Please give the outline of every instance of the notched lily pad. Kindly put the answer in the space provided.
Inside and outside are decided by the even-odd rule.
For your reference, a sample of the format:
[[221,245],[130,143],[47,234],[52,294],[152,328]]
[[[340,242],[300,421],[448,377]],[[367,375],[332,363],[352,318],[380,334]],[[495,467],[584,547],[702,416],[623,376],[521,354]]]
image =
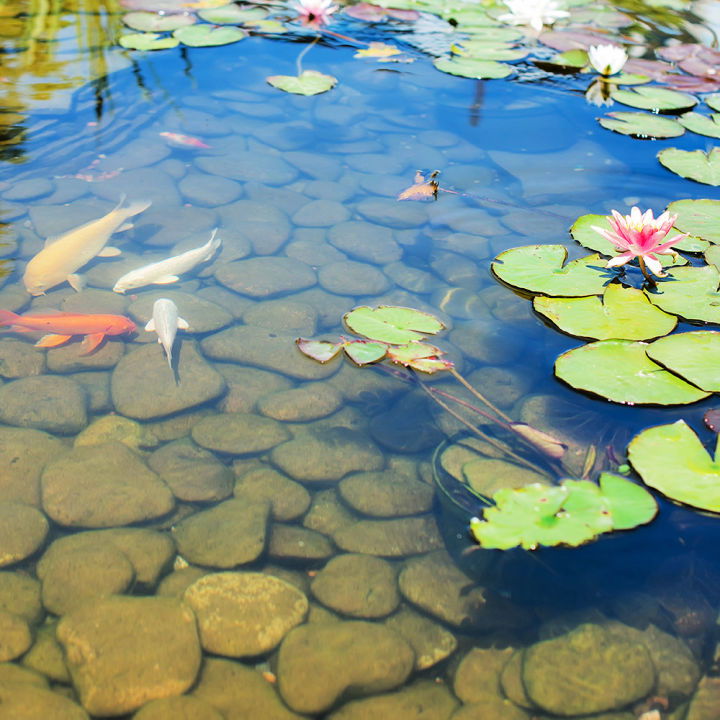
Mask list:
[[386,344],[370,341],[357,340],[348,342],[344,346],[345,352],[348,356],[356,365],[361,366],[374,363],[384,358],[387,352],[388,348]]
[[714,243],[720,243],[720,200],[704,199],[687,199],[669,203],[667,210],[672,214],[676,214],[675,227],[682,231]]
[[613,530],[622,530],[631,529],[651,521],[657,513],[658,508],[655,499],[643,488],[624,477],[604,471],[599,478],[599,483],[602,495],[609,501]]
[[325,363],[337,356],[343,346],[342,342],[336,343],[300,338],[296,339],[296,345],[301,352],[311,358],[321,363]]
[[648,346],[646,352],[651,359],[707,392],[720,392],[720,331],[692,331],[661,338]]
[[438,333],[446,327],[442,322],[430,314],[410,308],[390,306],[382,306],[375,308],[364,306],[355,309],[344,315],[343,319],[347,327],[354,332],[372,340],[393,344],[403,344],[423,340],[425,335]]
[[207,22],[215,25],[234,24],[241,24],[265,19],[269,15],[266,9],[255,6],[245,6],[233,4],[229,4],[220,7],[210,8],[199,10],[198,15]]
[[176,29],[194,24],[197,20],[196,16],[188,13],[161,15],[155,12],[137,11],[125,14],[122,18],[123,23],[132,29],[145,32],[168,32]]
[[612,131],[642,139],[653,139],[677,137],[683,135],[685,130],[675,119],[665,118],[651,113],[633,112],[610,112],[604,117],[598,119],[601,126]]
[[713,148],[707,154],[701,150],[691,151],[686,151],[675,148],[667,148],[658,153],[657,157],[661,164],[673,172],[683,177],[705,184],[716,186],[720,185],[720,148]]
[[157,33],[129,33],[121,36],[118,41],[121,46],[127,49],[146,51],[159,50],[173,48],[177,46],[179,42],[176,38],[172,37],[163,36]]
[[246,32],[236,27],[214,27],[210,25],[202,24],[181,28],[173,32],[173,36],[185,45],[192,47],[200,47],[217,46],[229,44],[242,40],[248,36]]
[[515,71],[513,67],[502,63],[490,60],[479,60],[457,56],[450,58],[439,58],[434,61],[434,66],[439,70],[443,72],[468,78],[479,79],[498,79],[507,77]]
[[713,265],[697,267],[680,267],[669,270],[666,277],[657,283],[657,288],[652,292],[646,291],[651,302],[666,312],[674,314],[687,320],[715,323],[720,323],[720,293],[717,288],[720,283],[720,273]]
[[612,99],[622,104],[641,109],[650,110],[654,112],[678,112],[691,109],[698,103],[697,99],[691,95],[655,86],[641,86],[628,90],[620,89],[612,91]]
[[678,122],[687,129],[698,134],[715,138],[720,138],[720,113],[715,113],[710,116],[706,116],[699,113],[692,112],[681,115],[678,119]]
[[305,70],[298,76],[289,76],[281,75],[269,76],[265,79],[270,85],[286,92],[308,96],[315,95],[325,92],[333,88],[338,83],[337,78],[312,70]]

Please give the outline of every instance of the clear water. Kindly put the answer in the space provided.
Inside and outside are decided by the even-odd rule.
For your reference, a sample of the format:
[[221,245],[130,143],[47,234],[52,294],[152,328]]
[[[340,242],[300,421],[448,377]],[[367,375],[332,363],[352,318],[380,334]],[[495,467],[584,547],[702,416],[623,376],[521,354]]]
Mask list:
[[[342,334],[340,317],[356,305],[407,305],[441,316],[450,331],[439,341],[463,372],[512,415],[559,423],[579,445],[621,448],[640,428],[681,417],[698,423],[709,402],[678,410],[625,408],[580,395],[552,378],[554,357],[579,343],[545,326],[524,300],[492,278],[488,263],[498,252],[522,244],[564,242],[579,256],[566,230],[579,215],[638,205],[659,210],[676,198],[716,196],[714,188],[696,189],[659,167],[654,154],[670,142],[642,142],[604,131],[595,121],[600,112],[559,82],[475,82],[438,73],[423,56],[409,65],[381,65],[353,58],[349,47],[315,46],[303,64],[341,78],[333,92],[311,98],[282,94],[265,83],[267,74],[292,73],[301,44],[255,38],[225,47],[128,54],[110,44],[119,19],[112,9],[83,3],[76,8],[41,6],[16,19],[11,5],[0,23],[5,42],[1,187],[6,277],[0,291],[0,307],[20,312],[49,309],[130,313],[140,327],[135,337],[110,339],[100,360],[49,360],[61,350],[36,351],[48,364],[3,360],[4,392],[24,375],[68,378],[86,394],[87,424],[128,407],[156,437],[137,452],[152,468],[198,448],[188,438],[193,427],[212,415],[239,412],[281,418],[269,447],[241,452],[224,447],[202,458],[225,467],[225,481],[208,487],[196,465],[174,474],[175,508],[124,522],[78,480],[83,468],[68,471],[62,512],[48,495],[22,495],[11,482],[0,483],[0,502],[29,502],[51,517],[48,537],[34,553],[4,567],[4,586],[27,576],[47,607],[32,618],[34,646],[8,655],[9,662],[41,671],[56,693],[85,703],[93,716],[132,714],[115,697],[102,712],[89,700],[66,634],[59,633],[73,673],[72,678],[37,651],[41,641],[53,644],[56,616],[77,613],[80,637],[91,623],[79,608],[83,597],[114,592],[130,596],[179,595],[202,574],[231,569],[264,573],[298,586],[310,601],[309,627],[361,618],[397,630],[437,655],[385,684],[367,681],[373,672],[390,678],[389,658],[351,643],[330,661],[340,667],[357,663],[366,669],[360,687],[314,709],[292,694],[298,671],[275,650],[230,653],[206,645],[204,667],[195,685],[151,692],[147,699],[191,693],[230,718],[291,716],[284,706],[313,717],[550,717],[523,705],[507,677],[501,691],[497,675],[513,649],[521,650],[582,625],[662,629],[670,665],[695,668],[685,686],[668,671],[639,695],[606,707],[624,720],[658,707],[667,717],[682,718],[699,682],[692,720],[720,717],[713,709],[712,628],[720,594],[716,522],[665,504],[651,527],[578,550],[487,560],[468,540],[466,504],[400,505],[381,516],[382,485],[406,479],[432,486],[434,447],[460,429],[419,388],[376,370],[338,363],[326,372],[301,355],[278,350],[278,340]],[[203,562],[214,536],[195,541],[189,554],[171,549],[150,581],[101,578],[109,537],[89,534],[77,559],[49,562],[59,540],[94,529],[132,525],[178,541],[181,521],[232,500],[230,473],[243,502],[268,494],[274,503],[262,551],[235,562],[232,545]],[[48,235],[58,234],[111,210],[122,195],[154,202],[151,209],[135,218],[135,228],[113,239],[124,254],[86,267],[90,288],[78,295],[65,284],[34,300],[23,291],[22,269]],[[173,285],[145,287],[119,297],[111,286],[127,269],[204,244],[216,226],[224,248],[212,262]],[[380,579],[340,574],[324,593],[314,582],[334,556],[350,552],[385,557],[397,601],[385,611],[348,608],[348,598]],[[186,309],[191,330],[180,335],[176,386],[153,335],[143,331],[149,297],[177,293],[180,315],[189,296],[215,305]],[[208,677],[217,655],[275,676],[252,700],[220,700]],[[266,271],[234,292],[218,281],[224,267],[257,258],[289,259],[310,282],[275,285],[276,271]],[[48,430],[62,440],[43,459],[51,465],[70,449],[78,432],[35,415],[29,399],[14,397],[2,411],[6,424]],[[439,170],[442,191],[435,203],[397,203],[416,172]],[[227,388],[170,415],[159,410],[167,393],[190,397],[205,377],[218,373]],[[346,464],[348,472],[384,471],[378,483],[358,496],[337,489]],[[146,398],[141,399],[115,367],[150,342],[157,352],[131,367]],[[148,649],[117,641],[118,664],[143,669]],[[201,139],[210,149],[170,147],[159,133],[181,132]],[[405,704],[430,689],[438,696],[427,716]],[[25,679],[8,675],[3,692],[22,704]],[[147,717],[184,717],[190,706],[147,708]],[[563,715],[573,716],[584,689],[568,685]],[[108,673],[94,678],[100,696],[115,682],[143,685]],[[10,358],[9,343],[28,342],[28,336],[9,333],[0,340],[0,353]],[[711,144],[688,134],[671,145],[692,150]],[[192,346],[205,358],[199,375],[184,362]],[[212,337],[245,328],[220,354]],[[317,393],[298,403],[278,394],[294,388]],[[374,705],[351,699],[404,690]],[[401,623],[411,612],[431,638]],[[273,448],[295,439],[292,462]],[[86,506],[102,520],[77,520]],[[453,392],[453,382],[439,378],[433,385]],[[552,420],[557,402],[573,405]],[[472,669],[473,656],[491,669]],[[262,479],[248,490],[250,473]],[[23,609],[2,600],[16,616]],[[551,398],[539,411],[536,397]],[[632,635],[635,646],[651,641]]]

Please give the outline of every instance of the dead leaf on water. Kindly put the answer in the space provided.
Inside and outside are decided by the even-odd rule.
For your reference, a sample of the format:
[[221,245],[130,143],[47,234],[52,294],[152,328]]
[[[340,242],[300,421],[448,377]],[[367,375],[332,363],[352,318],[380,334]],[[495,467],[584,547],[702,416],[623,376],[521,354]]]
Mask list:
[[413,185],[402,191],[397,198],[399,200],[418,200],[437,199],[439,184],[435,178],[440,174],[437,170],[429,174],[426,178],[420,170],[416,172]]

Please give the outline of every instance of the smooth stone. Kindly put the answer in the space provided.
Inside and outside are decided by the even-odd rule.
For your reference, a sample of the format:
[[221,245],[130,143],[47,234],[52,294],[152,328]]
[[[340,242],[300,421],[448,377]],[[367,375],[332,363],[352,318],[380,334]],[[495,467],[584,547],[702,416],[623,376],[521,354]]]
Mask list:
[[544,710],[561,716],[584,715],[619,709],[647,696],[652,690],[655,682],[655,670],[647,650],[630,638],[613,635],[604,628],[593,624],[584,624],[564,635],[536,643],[526,649],[522,669],[522,680],[530,700]]
[[8,571],[0,571],[0,610],[8,612],[23,618],[29,623],[34,625],[40,622],[44,614],[41,601],[41,585],[36,579],[20,572]]
[[60,310],[67,312],[90,313],[119,314],[124,314],[130,301],[128,297],[108,290],[102,290],[88,287],[80,292],[76,292],[64,298],[60,304]]
[[86,371],[71,373],[71,378],[80,384],[86,396],[89,410],[94,413],[105,412],[109,411],[113,408],[110,389],[110,373],[99,371]]
[[334,557],[327,564],[314,578],[311,585],[312,594],[327,607],[344,615],[359,618],[379,618],[387,616],[396,609],[400,601],[395,571],[390,563],[377,557],[359,554],[347,554]]
[[171,299],[177,306],[179,316],[188,322],[190,328],[177,332],[181,336],[185,333],[203,333],[216,331],[225,327],[233,321],[233,316],[224,308],[212,302],[199,297],[195,294],[171,290],[161,290],[143,294],[129,306],[128,312],[138,325],[140,334],[144,332],[143,328],[151,318],[155,301],[161,298]]
[[425,616],[407,607],[402,607],[399,611],[387,618],[384,624],[400,634],[411,646],[415,652],[415,669],[419,671],[427,669],[443,661],[455,652],[458,642],[454,635],[443,626],[434,622]]
[[37,234],[42,238],[57,236],[88,222],[100,218],[112,210],[117,203],[118,195],[113,203],[102,201],[96,198],[88,198],[66,205],[34,205],[28,209],[30,220]]
[[337,372],[338,368],[337,364],[320,364],[300,354],[295,345],[296,336],[284,333],[277,333],[269,329],[252,326],[235,326],[205,338],[201,343],[202,353],[215,360],[229,361],[275,371],[293,378],[304,380],[317,380],[325,378]]
[[166,442],[183,438],[189,436],[192,428],[198,422],[214,412],[211,408],[203,408],[201,409],[192,409],[183,413],[157,420],[147,422],[146,426],[150,429],[160,442]]
[[299,302],[306,303],[314,307],[318,314],[318,322],[320,327],[330,329],[337,330],[339,318],[348,310],[348,298],[336,295],[328,292],[317,286],[293,295],[293,299]]
[[181,555],[190,562],[203,566],[227,569],[252,562],[260,556],[265,548],[267,525],[270,512],[270,503],[261,501],[249,503],[242,499],[230,499],[222,502],[210,509],[199,512],[184,519],[173,528],[173,535]]
[[[32,299],[30,295],[26,292],[24,288],[13,284],[0,289],[0,303],[4,309],[6,309],[17,312],[24,308]],[[0,285],[2,285],[2,279],[0,279]]]
[[186,589],[196,581],[210,572],[209,570],[203,568],[192,566],[184,566],[182,562],[176,562],[177,568],[163,578],[156,590],[156,595],[174,597],[181,599]]
[[258,454],[271,449],[290,438],[290,433],[280,423],[270,418],[248,413],[219,413],[203,419],[192,428],[191,434],[194,441],[199,445],[209,450],[235,455]]
[[132,716],[132,720],[225,720],[223,715],[208,703],[194,696],[182,695],[154,700],[144,706]]
[[[510,700],[497,696],[490,695],[483,698],[480,702],[465,704],[450,716],[450,720],[531,720],[531,716],[527,712],[515,705]],[[595,715],[584,720],[631,720],[627,717],[611,717]]]
[[445,231],[437,240],[435,244],[436,248],[472,258],[476,260],[484,260],[489,256],[491,251],[489,241],[483,236],[466,233],[455,233],[447,234]]
[[226,204],[235,201],[242,193],[242,185],[232,180],[215,175],[204,173],[192,173],[181,179],[178,186],[182,195],[189,201],[200,205],[213,207]]
[[62,618],[57,629],[57,636],[65,651],[74,686],[84,707],[94,716],[119,715],[136,710],[151,700],[182,694],[193,684],[200,668],[201,652],[194,616],[191,610],[175,599],[151,597],[140,598],[112,597],[88,604]]
[[454,673],[453,684],[454,694],[465,703],[481,702],[488,696],[501,695],[500,680],[502,671],[514,652],[513,648],[486,648],[474,647],[461,660]]
[[[300,238],[300,233],[297,232],[298,239],[291,242],[283,249],[286,256],[302,262],[315,268],[327,264],[344,260],[346,255],[322,240],[313,237],[309,238],[308,237]],[[324,231],[311,231],[314,233],[324,236]]]
[[286,213],[294,213],[307,202],[307,196],[296,190],[285,187],[271,187],[260,183],[250,182],[245,187],[247,195],[251,200],[255,201],[258,207],[267,209],[274,206],[276,210],[281,210]]
[[44,544],[49,528],[47,518],[35,507],[12,501],[0,501],[0,567],[5,567],[21,561],[31,556]]
[[430,266],[434,273],[451,286],[464,288],[473,291],[478,290],[485,278],[480,272],[478,266],[466,257],[452,252],[435,251],[432,256]]
[[424,270],[406,265],[401,262],[393,262],[386,265],[383,269],[384,273],[399,287],[413,293],[424,294],[433,292],[443,285],[434,275]]
[[[286,636],[280,648],[277,665],[278,685],[281,696],[292,709],[302,713],[314,714],[326,711],[349,690],[360,696],[379,693],[399,686],[407,679],[414,665],[414,652],[400,635],[382,625],[361,621],[309,624],[296,628]],[[345,662],[346,658],[352,658],[352,662]]]
[[109,200],[116,200],[124,195],[132,198],[138,197],[138,189],[141,189],[142,199],[152,201],[156,206],[169,208],[181,205],[181,198],[173,178],[157,167],[144,167],[130,170],[126,168],[121,174],[103,181],[90,184],[90,191],[99,197]]
[[73,380],[64,377],[43,375],[23,378],[7,383],[0,388],[0,421],[8,425],[47,431],[65,435],[77,434],[87,423],[86,398],[81,386]]
[[311,431],[274,448],[270,455],[271,462],[292,478],[304,483],[331,482],[339,480],[349,473],[364,470],[380,470],[384,465],[384,457],[378,448],[366,435],[341,427],[330,427],[315,432]]
[[253,412],[256,408],[258,400],[268,394],[289,389],[293,386],[292,382],[287,378],[274,372],[227,363],[216,363],[215,367],[225,379],[229,390],[220,403],[219,408],[225,412]]
[[309,529],[315,530],[331,537],[340,529],[356,522],[358,518],[347,509],[346,505],[342,502],[334,489],[319,491],[313,495],[310,509],[303,519],[303,525]]
[[502,488],[520,488],[533,483],[549,484],[548,476],[519,465],[502,459],[477,455],[475,458],[464,463],[461,470],[460,479],[468,484],[471,489],[483,496],[491,497]]
[[443,543],[434,518],[428,515],[386,520],[362,520],[340,529],[333,537],[338,547],[348,552],[362,553],[384,557],[401,557],[425,553],[442,547]]
[[237,151],[231,154],[219,156],[195,158],[195,166],[208,173],[243,182],[258,182],[273,186],[285,186],[294,181],[298,175],[298,171],[279,156],[255,151]]
[[140,457],[120,442],[111,442],[103,444],[76,448],[46,466],[41,479],[43,509],[54,521],[63,526],[92,528],[120,526],[140,522],[165,515],[174,508],[174,499],[170,491],[157,475],[147,467]]
[[400,690],[370,698],[350,701],[328,716],[328,720],[368,720],[372,718],[402,718],[402,720],[448,720],[459,704],[457,700],[445,686],[429,680],[420,680]]
[[121,170],[139,168],[158,163],[170,155],[171,151],[164,143],[160,142],[154,137],[140,137],[121,145],[119,149],[101,161],[98,165],[98,170]]
[[80,342],[72,342],[57,348],[47,350],[47,367],[50,372],[61,373],[70,373],[81,371],[103,370],[113,368],[125,353],[125,343],[117,340],[106,339],[98,349],[89,354],[84,354]]
[[510,658],[501,671],[500,680],[500,687],[503,694],[516,705],[533,711],[537,709],[528,696],[523,682],[522,671],[525,653],[525,649],[521,649],[513,653]]
[[328,240],[333,246],[354,259],[380,265],[391,263],[399,260],[402,255],[402,249],[395,240],[392,232],[389,228],[371,223],[356,221],[348,221],[335,224],[328,232]]
[[201,645],[206,652],[231,657],[244,657],[261,655],[269,652],[278,646],[287,633],[303,621],[308,613],[308,602],[306,596],[296,588],[283,580],[263,573],[224,572],[206,575],[195,582],[185,591],[183,599],[194,611],[197,619]]
[[[185,207],[179,204],[169,212],[165,206],[152,207],[136,219],[137,231],[141,232],[147,230],[143,245],[162,247],[174,245],[186,239],[193,238],[196,246],[205,243],[210,232],[213,228],[219,225],[217,213],[211,209],[192,207]],[[148,261],[138,257],[139,262],[134,267],[145,265]],[[120,276],[116,275],[115,280]]]
[[693,697],[690,702],[685,720],[713,720],[717,715],[717,711],[720,701],[720,678],[711,676],[705,676],[700,681],[697,689]]
[[320,199],[324,199],[333,200],[341,203],[350,199],[354,194],[353,189],[342,185],[338,183],[325,180],[315,180],[304,183],[303,193],[309,197]]
[[33,200],[53,192],[55,188],[54,184],[51,180],[44,178],[28,178],[30,179],[19,180],[13,183],[11,187],[2,193],[2,198],[12,201],[24,201]]
[[217,285],[203,287],[195,293],[195,296],[202,298],[214,303],[227,310],[236,319],[241,318],[246,310],[253,306],[256,302],[250,299],[240,296],[233,292]]
[[124,356],[112,372],[111,389],[114,405],[118,412],[129,417],[142,420],[158,418],[185,410],[207,402],[222,394],[226,386],[223,378],[199,353],[196,344],[185,340],[176,351],[178,383],[174,374],[167,366],[167,360],[161,347],[155,343],[142,346]]
[[329,416],[341,407],[343,399],[339,392],[326,384],[314,383],[267,395],[259,400],[257,406],[260,413],[275,420],[289,422],[306,422]]
[[270,536],[268,544],[268,557],[277,562],[289,562],[296,563],[313,562],[325,560],[334,554],[334,548],[326,536],[313,530],[289,524],[273,523],[270,530]]
[[166,443],[148,458],[148,464],[168,486],[177,499],[187,502],[211,502],[225,499],[232,494],[234,477],[230,469],[216,458],[214,454],[198,446],[188,438]]
[[383,293],[390,289],[391,284],[389,279],[378,269],[368,264],[349,260],[328,264],[321,267],[318,272],[318,278],[320,286],[327,291],[335,294],[352,296],[367,295],[371,296]]
[[378,517],[394,517],[420,514],[431,510],[434,494],[434,487],[418,480],[398,476],[391,471],[375,472],[363,472],[348,476],[339,483],[338,490],[344,501],[354,509],[363,514]]
[[285,159],[300,170],[305,174],[311,177],[327,181],[333,181],[338,179],[342,172],[342,164],[340,160],[328,154],[322,154],[311,152],[292,151],[282,154]]
[[134,450],[153,448],[158,445],[158,440],[152,431],[137,422],[121,416],[112,414],[97,418],[80,433],[76,437],[73,443],[73,447],[96,445],[112,441],[120,442]]
[[266,720],[302,720],[301,716],[290,711],[281,700],[275,689],[258,671],[237,662],[209,657],[205,659],[198,681],[192,692],[192,696],[203,700],[215,708],[225,720],[244,720],[251,718]]
[[397,155],[391,155],[386,152],[382,153],[375,153],[370,152],[350,155],[345,159],[349,167],[359,172],[382,175],[400,175],[409,165],[409,161]]
[[[29,686],[38,688],[49,689],[49,684],[46,678],[34,671],[13,663],[0,663],[0,687],[6,687]],[[45,720],[45,715],[38,717],[38,720]]]
[[348,220],[350,213],[344,205],[337,201],[324,199],[318,199],[308,203],[298,210],[292,217],[293,223],[299,226],[310,227],[331,227]]
[[56,692],[26,683],[0,683],[0,704],[3,720],[49,720],[91,720],[85,710],[70,699]]
[[239,294],[254,298],[269,298],[296,292],[315,285],[317,280],[314,270],[309,266],[296,260],[280,257],[258,257],[250,259],[234,261],[218,268],[215,273],[215,277],[222,285]]
[[61,646],[56,638],[56,622],[46,623],[37,630],[33,644],[22,658],[22,666],[38,672],[53,681],[67,685],[71,684],[71,678],[66,664]]
[[[219,210],[223,227],[237,228],[239,233],[250,243],[254,252],[258,255],[273,255],[287,242],[291,234],[291,225],[286,212],[292,212],[293,201],[288,206],[288,199],[285,192],[267,188],[260,196],[253,197],[251,190],[246,186],[246,191],[253,199],[244,199],[223,207]],[[303,196],[299,196],[301,204],[307,200]],[[272,197],[279,193],[281,197]]]
[[259,500],[265,500],[271,502],[271,513],[273,520],[283,522],[292,521],[302,516],[310,506],[311,498],[309,493],[303,486],[268,466],[264,465],[240,475],[235,483],[233,494],[237,498],[252,502]]
[[367,220],[376,224],[397,229],[416,228],[426,223],[428,218],[427,209],[420,203],[399,202],[395,199],[385,198],[373,198],[359,202],[356,207],[356,211]]
[[483,395],[495,405],[503,409],[512,408],[519,399],[527,395],[533,383],[533,376],[520,370],[516,371],[501,367],[485,366],[475,370],[467,376],[468,382],[473,386],[481,389]]
[[9,612],[0,610],[0,662],[6,662],[17,658],[25,653],[32,646],[32,636],[28,624],[26,620]]
[[246,324],[284,332],[296,332],[303,335],[311,336],[315,334],[317,327],[318,313],[310,304],[281,299],[262,301],[251,307],[243,314],[243,320]]
[[0,378],[13,379],[41,375],[45,370],[45,359],[43,351],[23,341],[3,338],[0,342]]
[[474,321],[460,325],[450,332],[449,340],[469,357],[481,363],[491,365],[510,364],[520,356],[523,350],[524,340],[520,338],[509,339],[501,324],[484,321]]

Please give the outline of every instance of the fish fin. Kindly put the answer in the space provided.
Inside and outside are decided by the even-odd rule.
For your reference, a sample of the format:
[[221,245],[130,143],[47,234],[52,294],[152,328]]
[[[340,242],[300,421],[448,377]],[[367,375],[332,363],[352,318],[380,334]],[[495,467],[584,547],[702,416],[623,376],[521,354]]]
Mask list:
[[144,330],[148,332],[155,331],[155,323],[154,318],[151,318],[147,323],[144,328]]
[[211,237],[209,241],[209,251],[208,260],[214,252],[222,245],[222,239],[216,237],[219,228],[214,228],[212,232]]
[[97,257],[115,257],[121,254],[121,250],[113,246],[105,246],[97,255]]
[[67,281],[76,292],[80,292],[86,287],[87,283],[86,278],[82,275],[74,273],[67,276]]
[[120,227],[115,230],[115,232],[122,232],[127,231],[134,228],[134,224],[131,222],[124,222]]
[[71,339],[72,335],[51,334],[47,334],[35,343],[35,347],[41,347],[48,348],[55,347],[64,343]]
[[181,317],[177,317],[177,327],[180,329],[185,330],[189,329],[189,325],[187,321]]
[[81,355],[88,355],[94,351],[102,342],[105,337],[105,332],[99,332],[86,335],[81,344],[81,348],[82,350]]
[[131,217],[138,214],[142,212],[151,206],[152,202],[148,200],[139,200],[129,203],[123,210],[126,217]]
[[11,325],[20,317],[16,314],[8,310],[0,310],[0,326],[5,325]]
[[180,276],[174,275],[168,275],[161,278],[159,278],[153,281],[153,284],[170,284],[178,281]]

